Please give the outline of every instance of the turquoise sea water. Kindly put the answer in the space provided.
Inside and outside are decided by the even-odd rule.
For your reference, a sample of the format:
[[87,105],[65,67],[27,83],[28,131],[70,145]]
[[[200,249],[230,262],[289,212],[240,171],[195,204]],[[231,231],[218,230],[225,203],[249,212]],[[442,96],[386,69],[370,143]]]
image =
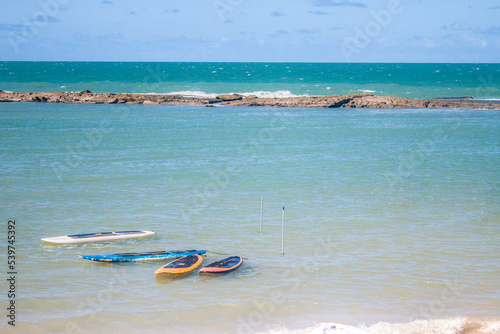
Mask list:
[[[367,327],[374,333],[471,333],[463,328],[474,324],[488,333],[497,333],[500,326],[500,249],[500,113],[496,111],[449,110],[339,110],[235,107],[209,108],[192,106],[93,105],[2,103],[0,107],[0,213],[3,229],[0,250],[7,257],[7,221],[16,220],[16,328],[0,321],[0,330],[19,333],[308,333],[324,321]],[[164,262],[105,264],[81,260],[77,255],[184,249],[203,249],[247,257],[241,269],[223,277],[202,277],[196,273],[181,279],[155,277],[154,273]],[[66,234],[135,229],[154,230],[158,234],[151,238],[68,246],[55,246],[42,243],[39,238]],[[8,269],[4,259],[1,308],[8,307],[6,278]],[[264,197],[263,229],[260,234],[260,196]],[[281,236],[283,206],[285,210],[284,257]],[[205,264],[223,257],[209,252]],[[18,86],[34,84],[19,80]]]
[[0,62],[0,89],[10,91],[79,91],[87,89],[96,92],[159,93],[183,92],[189,95],[197,95],[231,93],[256,93],[263,96],[316,95],[329,95],[362,93],[417,98],[453,97],[471,96],[477,99],[500,99],[500,64],[405,64],[287,63],[149,63],[145,62],[131,63],[109,62]]

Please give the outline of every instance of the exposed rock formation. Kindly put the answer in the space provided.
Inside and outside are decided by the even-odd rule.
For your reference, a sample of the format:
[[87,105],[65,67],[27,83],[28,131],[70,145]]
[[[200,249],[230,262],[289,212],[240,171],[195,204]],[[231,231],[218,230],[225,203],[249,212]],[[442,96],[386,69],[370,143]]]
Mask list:
[[397,108],[446,108],[469,109],[500,109],[500,104],[466,99],[413,99],[365,94],[322,96],[270,98],[258,98],[254,95],[246,97],[238,94],[230,94],[220,95],[215,98],[189,97],[173,95],[110,93],[93,93],[88,90],[76,93],[58,92],[6,92],[0,90],[0,102],[37,102],[82,104],[80,103],[101,104],[167,104],[190,105],[254,106],[304,108],[384,108],[388,109]]
[[234,94],[228,94],[218,95],[215,99],[223,102],[231,101],[242,100],[244,96],[239,94]]

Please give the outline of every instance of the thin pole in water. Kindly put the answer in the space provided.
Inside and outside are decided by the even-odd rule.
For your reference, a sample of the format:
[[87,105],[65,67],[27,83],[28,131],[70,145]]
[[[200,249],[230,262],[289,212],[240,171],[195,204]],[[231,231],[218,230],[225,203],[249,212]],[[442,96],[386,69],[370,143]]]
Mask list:
[[282,254],[284,257],[284,230],[285,214],[285,207],[283,207],[282,216]]
[[263,213],[263,196],[261,196],[261,206],[260,221],[260,233],[262,233],[262,229]]

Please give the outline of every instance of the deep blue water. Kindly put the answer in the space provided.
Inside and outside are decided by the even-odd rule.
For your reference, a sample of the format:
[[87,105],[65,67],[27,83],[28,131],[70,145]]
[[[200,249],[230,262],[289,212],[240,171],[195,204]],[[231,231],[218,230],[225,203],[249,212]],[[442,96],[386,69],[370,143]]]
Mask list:
[[183,92],[196,95],[230,93],[258,93],[268,96],[313,95],[329,95],[361,93],[417,98],[452,97],[471,96],[477,99],[500,99],[500,64],[426,64],[344,63],[216,63],[92,62],[0,62],[0,89],[10,91],[79,91],[87,89],[96,92],[160,93]]

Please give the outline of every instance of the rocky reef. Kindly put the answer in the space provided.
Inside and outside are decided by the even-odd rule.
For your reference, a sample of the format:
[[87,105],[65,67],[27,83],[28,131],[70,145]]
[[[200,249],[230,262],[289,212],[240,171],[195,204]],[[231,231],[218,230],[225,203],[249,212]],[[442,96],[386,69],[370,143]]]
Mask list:
[[53,103],[90,104],[140,104],[149,105],[162,104],[220,106],[253,106],[299,108],[354,108],[397,109],[438,108],[469,109],[500,110],[500,104],[483,101],[477,101],[470,98],[414,99],[386,96],[377,96],[369,94],[338,95],[326,96],[306,96],[271,98],[259,98],[255,95],[245,96],[238,94],[223,94],[214,98],[194,97],[166,94],[140,94],[118,93],[93,93],[87,90],[80,92],[14,92],[0,91],[0,102],[38,102]]

